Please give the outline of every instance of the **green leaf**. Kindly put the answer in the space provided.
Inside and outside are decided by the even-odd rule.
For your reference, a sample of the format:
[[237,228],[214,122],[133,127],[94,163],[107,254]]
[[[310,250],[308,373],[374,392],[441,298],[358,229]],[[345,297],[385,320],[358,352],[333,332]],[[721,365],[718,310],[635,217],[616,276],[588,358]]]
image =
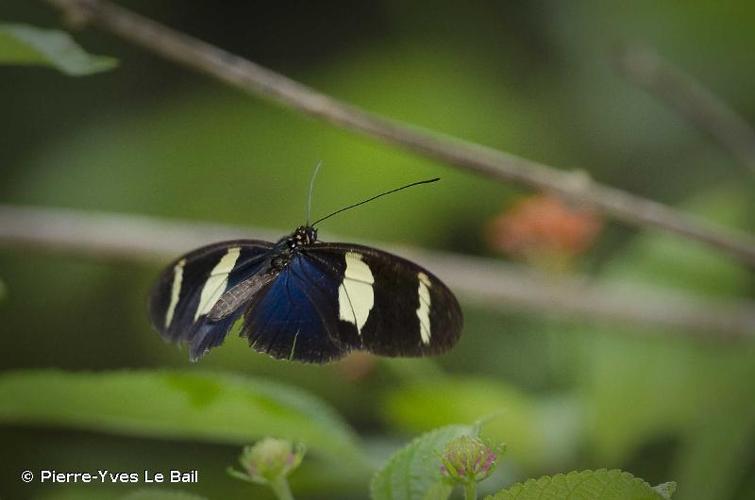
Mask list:
[[423,380],[389,389],[385,394],[382,406],[385,419],[393,426],[408,432],[420,432],[461,421],[471,421],[483,415],[494,416],[485,424],[486,436],[507,444],[507,455],[527,466],[535,468],[544,464],[556,467],[571,457],[581,433],[581,420],[574,401],[559,399],[533,398],[514,387],[499,380],[480,377],[436,377],[431,380]]
[[676,482],[667,482],[658,485],[654,487],[654,490],[658,492],[664,499],[670,499],[676,490],[677,486]]
[[452,490],[452,486],[444,483],[440,471],[441,464],[440,455],[447,443],[453,439],[463,435],[477,436],[479,430],[474,426],[453,425],[434,430],[419,437],[393,455],[379,472],[375,474],[371,483],[371,499],[376,500],[399,500],[432,499],[442,500],[448,498]]
[[516,484],[491,496],[486,497],[486,500],[554,500],[566,498],[573,500],[659,500],[668,499],[675,489],[675,483],[663,483],[666,489],[662,492],[654,488],[643,480],[635,477],[629,473],[618,470],[608,470],[603,469],[594,471],[579,471],[527,480],[526,482]]
[[142,489],[128,494],[122,497],[122,500],[205,500],[205,497],[199,496],[194,494],[183,492],[152,489]]
[[89,55],[67,33],[56,30],[47,30],[21,24],[11,24],[1,23],[0,28],[0,64],[13,65],[39,65],[53,67],[70,76],[82,76],[109,70],[117,66],[117,60],[110,57]]
[[268,435],[304,443],[313,451],[364,466],[365,460],[352,431],[328,406],[303,391],[277,383],[248,377],[174,371],[133,371],[94,373],[67,373],[59,370],[9,372],[0,376],[0,422],[60,426],[138,436],[198,440],[220,443],[246,444]]

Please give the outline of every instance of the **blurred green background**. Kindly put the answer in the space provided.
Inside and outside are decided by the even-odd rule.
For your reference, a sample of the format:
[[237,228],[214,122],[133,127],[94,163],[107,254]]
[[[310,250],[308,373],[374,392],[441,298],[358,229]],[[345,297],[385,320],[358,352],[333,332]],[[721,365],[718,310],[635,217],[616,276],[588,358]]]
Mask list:
[[[509,444],[502,471],[486,488],[541,474],[582,468],[621,467],[655,484],[672,479],[680,483],[676,499],[714,500],[755,498],[755,351],[752,344],[727,345],[641,331],[619,324],[566,321],[557,316],[483,310],[464,303],[466,330],[456,350],[436,360],[378,361],[360,358],[324,367],[275,362],[250,350],[235,336],[196,365],[149,329],[145,296],[160,267],[0,249],[0,276],[7,294],[0,302],[2,369],[55,368],[78,371],[168,367],[259,375],[306,389],[334,407],[357,430],[375,461],[415,434],[448,423],[467,423],[501,409],[504,415],[490,424],[490,435]],[[702,81],[750,121],[755,123],[755,3],[751,2],[457,2],[194,2],[123,0],[124,5],[372,111],[564,168],[582,168],[597,180],[701,214],[711,220],[752,231],[755,227],[754,177],[695,128],[615,72],[611,50],[625,42],[643,42]],[[318,215],[398,184],[437,175],[443,182],[329,219],[320,234],[398,243],[494,257],[483,236],[487,222],[527,194],[358,137],[232,90],[92,29],[75,35],[87,50],[120,58],[117,70],[85,78],[69,78],[49,69],[0,67],[0,165],[0,202],[108,211],[262,227],[286,233],[302,222],[309,174],[315,162],[324,161],[313,203]],[[183,440],[137,438],[19,424],[0,427],[0,495],[4,498],[104,498],[130,489],[25,485],[17,477],[23,468],[200,468],[203,481],[182,488],[214,498],[263,498],[266,492],[226,477],[224,468],[235,461],[240,447]],[[751,298],[755,289],[752,272],[693,243],[608,222],[596,244],[573,267],[602,279],[660,284],[703,296]],[[306,464],[291,485],[300,498],[365,498],[368,477],[336,473],[345,464]],[[3,0],[0,19],[58,28],[58,16],[40,1]]]

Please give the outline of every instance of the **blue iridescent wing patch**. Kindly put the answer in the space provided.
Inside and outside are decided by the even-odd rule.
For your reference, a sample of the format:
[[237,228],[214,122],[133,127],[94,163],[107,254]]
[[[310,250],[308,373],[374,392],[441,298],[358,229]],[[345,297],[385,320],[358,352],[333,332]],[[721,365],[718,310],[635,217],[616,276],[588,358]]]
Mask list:
[[336,313],[338,281],[324,272],[321,266],[301,254],[293,256],[288,264],[268,287],[249,307],[244,315],[244,326],[241,335],[248,338],[250,345],[257,351],[266,353],[276,358],[300,361],[321,363],[337,359],[349,352],[351,347],[340,340]]

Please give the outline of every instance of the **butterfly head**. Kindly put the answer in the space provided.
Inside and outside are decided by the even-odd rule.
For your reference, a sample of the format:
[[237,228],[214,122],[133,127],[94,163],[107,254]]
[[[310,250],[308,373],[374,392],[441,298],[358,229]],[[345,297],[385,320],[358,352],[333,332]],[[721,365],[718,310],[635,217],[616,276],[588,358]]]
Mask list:
[[311,226],[299,226],[291,235],[287,240],[288,246],[293,249],[303,245],[309,245],[313,243],[317,240],[317,230]]

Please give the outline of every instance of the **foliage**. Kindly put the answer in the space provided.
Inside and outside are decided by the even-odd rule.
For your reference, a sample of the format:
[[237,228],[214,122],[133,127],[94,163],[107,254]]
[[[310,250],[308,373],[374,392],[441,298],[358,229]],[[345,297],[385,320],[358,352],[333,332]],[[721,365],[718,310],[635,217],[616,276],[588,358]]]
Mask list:
[[[180,464],[201,469],[202,482],[181,488],[207,499],[242,500],[265,492],[227,477],[225,471],[242,446],[268,436],[303,442],[311,452],[289,480],[297,498],[366,498],[370,474],[385,460],[381,488],[393,477],[400,491],[443,498],[452,487],[439,479],[440,457],[421,444],[427,463],[411,462],[420,455],[400,450],[407,436],[444,434],[433,429],[496,414],[485,426],[485,436],[508,445],[495,473],[479,486],[485,493],[540,484],[542,474],[606,467],[628,471],[654,485],[671,477],[680,484],[679,500],[730,500],[751,497],[755,416],[752,394],[755,360],[752,342],[724,343],[690,338],[682,331],[536,314],[476,308],[462,296],[466,331],[454,351],[438,359],[391,361],[355,358],[324,367],[279,363],[254,353],[237,337],[202,361],[202,372],[187,368],[186,354],[161,342],[146,321],[145,297],[159,266],[50,253],[4,248],[0,248],[0,274],[8,292],[0,302],[3,362],[0,384],[0,497],[7,498],[120,500],[128,490],[93,486],[64,488],[21,484],[16,473],[26,467],[137,469]],[[753,178],[723,150],[657,100],[615,75],[609,50],[617,41],[638,39],[696,77],[752,123],[755,115],[753,2],[552,2],[547,9],[528,3],[384,2],[353,3],[344,17],[342,4],[301,3],[295,11],[279,3],[195,3],[167,0],[133,5],[142,13],[373,111],[568,169],[584,170],[594,179],[689,211],[731,227],[753,230]],[[75,35],[79,43],[101,54],[118,54],[122,69],[93,78],[69,78],[13,65],[37,64],[85,74],[112,68],[112,59],[83,54],[68,36],[13,23],[0,30],[0,94],[3,100],[0,200],[11,203],[117,212],[273,228],[282,234],[302,222],[308,176],[318,159],[325,163],[313,198],[316,216],[382,189],[420,178],[442,176],[429,194],[400,196],[330,220],[320,229],[324,239],[391,241],[492,258],[496,241],[486,242],[486,223],[533,194],[494,184],[244,96],[92,28]],[[686,240],[605,221],[597,239],[571,253],[565,270],[614,285],[668,288],[714,300],[752,300],[753,271]],[[44,2],[5,0],[2,17],[42,26],[55,21]],[[521,235],[541,234],[538,217],[525,217]],[[595,471],[591,475],[612,474],[621,482],[627,473]]]
[[[575,410],[575,402],[562,398],[544,399],[540,400],[529,397],[503,381],[480,377],[463,377],[445,378],[436,376],[431,379],[418,381],[387,390],[382,407],[386,420],[397,427],[410,432],[425,431],[435,427],[462,421],[473,421],[481,415],[494,415],[486,425],[487,436],[507,443],[509,454],[524,464],[551,464],[555,467],[573,452],[573,444],[581,431],[581,421]],[[452,399],[447,394],[455,394]]]
[[370,488],[372,500],[383,500],[446,499],[454,487],[445,481],[441,474],[441,454],[447,443],[460,436],[475,436],[480,432],[476,427],[456,425],[441,428],[420,436],[392,456],[388,461],[373,477]]
[[[501,447],[495,452],[479,440],[479,426],[461,426],[457,425],[437,429],[417,438],[393,455],[374,477],[371,486],[371,496],[373,500],[407,500],[424,499],[443,500],[449,498],[455,484],[464,484],[465,488],[465,498],[476,498],[476,486],[470,489],[466,487],[487,478],[494,469],[488,466],[488,462],[495,463]],[[603,469],[546,476],[513,485],[487,498],[488,500],[569,499],[580,500],[659,500],[671,498],[676,488],[675,483],[665,483],[654,488],[644,481],[624,471]],[[478,455],[478,451],[482,452],[483,461],[471,460],[476,472],[470,471],[467,458],[458,459],[461,455]],[[462,461],[467,465],[452,475],[447,474],[449,467],[459,467]],[[476,450],[481,446],[486,451]]]
[[624,471],[603,469],[595,471],[582,471],[543,477],[516,484],[492,496],[487,497],[487,500],[540,500],[551,499],[590,500],[594,499],[609,500],[659,500],[671,498],[675,487],[674,483],[665,483],[654,488],[644,481]]
[[[634,337],[626,329],[609,331],[597,327],[586,341],[583,387],[586,391],[588,417],[593,422],[591,440],[602,463],[617,464],[625,457],[635,452],[638,444],[673,435],[680,443],[678,459],[671,474],[688,489],[687,499],[727,498],[750,460],[745,451],[755,420],[755,402],[750,396],[751,389],[741,381],[755,380],[755,351],[751,345],[726,346],[684,341],[663,334],[651,341]],[[689,245],[663,235],[649,235],[640,239],[627,249],[626,256],[613,262],[606,271],[606,279],[620,280],[626,283],[640,279],[661,284],[674,284],[702,295],[726,297],[746,292],[750,271],[705,249]],[[729,188],[712,191],[686,204],[689,210],[711,214],[732,225],[744,225],[751,211],[745,190]]]
[[69,76],[83,76],[110,70],[117,66],[117,61],[110,57],[89,55],[66,33],[56,30],[47,30],[28,25],[0,23],[0,65],[32,65],[52,67]]
[[69,373],[58,371],[39,371],[11,372],[0,375],[0,422],[21,422],[99,430],[135,436],[155,436],[165,438],[201,440],[219,443],[244,443],[270,434],[304,442],[314,451],[341,459],[348,458],[357,466],[365,462],[353,432],[333,411],[320,401],[300,390],[277,383],[245,377],[193,372],[166,371],[131,371],[104,373]]

